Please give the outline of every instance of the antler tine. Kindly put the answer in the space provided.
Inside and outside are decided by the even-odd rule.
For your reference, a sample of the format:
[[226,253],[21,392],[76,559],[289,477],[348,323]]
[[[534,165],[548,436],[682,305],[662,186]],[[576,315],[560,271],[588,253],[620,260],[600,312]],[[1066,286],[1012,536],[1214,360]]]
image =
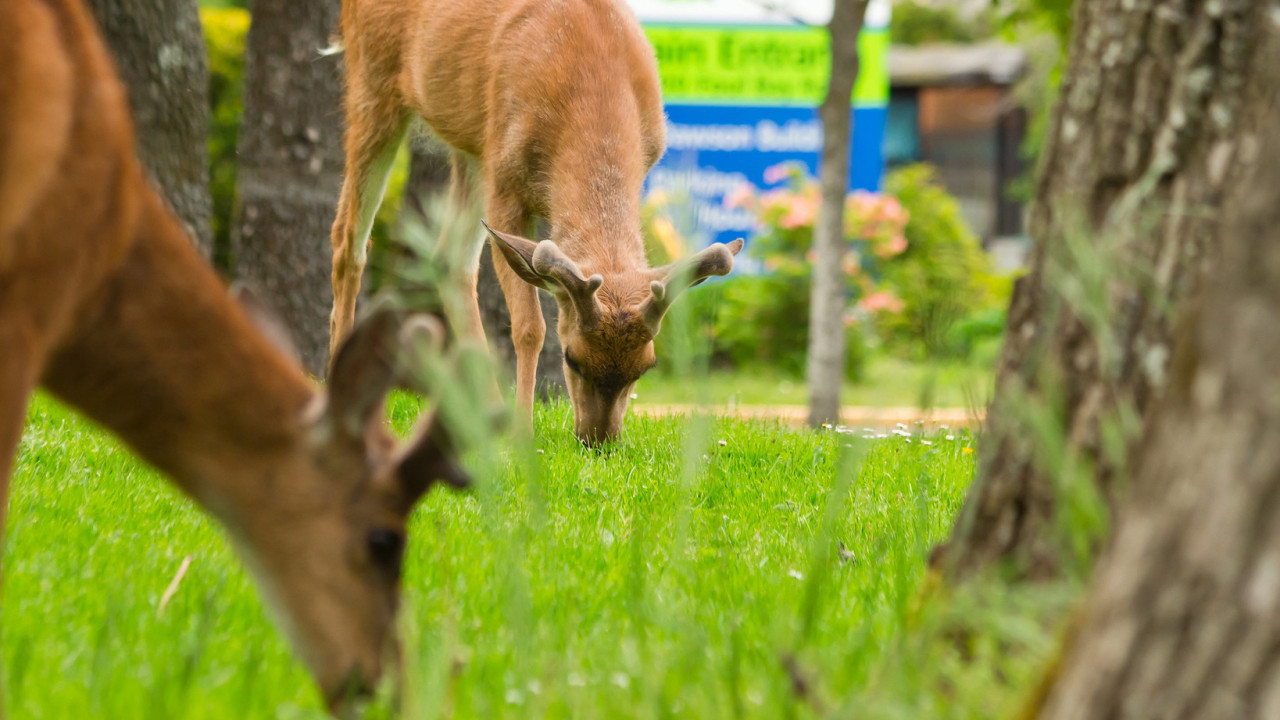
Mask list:
[[725,276],[732,271],[735,256],[743,248],[744,240],[739,238],[727,244],[717,242],[690,257],[654,270],[662,279],[651,282],[651,297],[642,305],[642,313],[655,335],[661,320],[672,303],[683,291],[704,281],[712,275]]
[[540,275],[553,281],[560,286],[576,308],[581,320],[585,324],[592,324],[600,316],[600,304],[595,294],[603,284],[603,277],[599,274],[594,274],[588,278],[584,278],[576,263],[563,252],[553,241],[545,240],[539,243],[533,255],[533,269]]

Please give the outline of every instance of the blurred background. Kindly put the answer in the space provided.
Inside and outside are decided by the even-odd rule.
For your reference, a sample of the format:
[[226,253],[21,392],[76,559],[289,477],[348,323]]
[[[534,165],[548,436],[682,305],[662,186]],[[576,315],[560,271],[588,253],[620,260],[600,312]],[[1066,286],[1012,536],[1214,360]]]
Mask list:
[[[1048,2],[870,1],[857,39],[858,73],[852,96],[849,189],[845,210],[844,404],[857,407],[984,408],[1011,286],[1025,262],[1024,205],[1061,66],[1067,11]],[[647,181],[643,228],[652,264],[662,264],[711,242],[745,237],[746,248],[732,277],[711,282],[689,297],[694,349],[711,370],[709,400],[719,404],[772,407],[781,414],[804,404],[813,234],[819,206],[818,180],[822,127],[817,111],[830,75],[829,2],[757,2],[753,0],[630,0],[656,50],[668,116],[668,150]],[[323,369],[330,301],[328,236],[342,175],[341,55],[322,55],[337,25],[339,0],[260,0],[250,10],[238,0],[200,0],[198,10],[183,0],[148,0],[120,11],[121,0],[93,0],[97,13],[130,86],[145,157],[159,183],[225,276],[253,282],[286,318],[313,373]],[[420,129],[398,156],[387,198],[378,215],[366,291],[393,285],[403,217],[443,190],[449,174],[442,147]],[[481,296],[489,336],[506,362],[513,363],[505,306],[485,252]],[[637,388],[636,404],[660,406],[681,401],[686,394],[661,365]],[[544,397],[562,391],[559,350],[552,321],[539,372]],[[544,313],[553,321],[556,306],[544,297]]]

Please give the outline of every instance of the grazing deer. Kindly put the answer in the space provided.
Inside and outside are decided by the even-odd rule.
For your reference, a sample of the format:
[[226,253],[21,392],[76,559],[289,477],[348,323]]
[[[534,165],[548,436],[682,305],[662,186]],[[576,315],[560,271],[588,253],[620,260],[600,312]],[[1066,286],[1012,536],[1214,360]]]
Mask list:
[[396,378],[391,343],[408,330],[386,312],[359,326],[336,354],[327,393],[310,383],[300,366],[255,326],[251,311],[234,302],[155,192],[148,187],[136,156],[124,91],[81,0],[4,0],[0,24],[0,224],[0,493],[6,493],[28,399],[38,385],[106,427],[221,521],[334,710],[371,686],[397,655],[393,632],[407,514],[436,480],[465,486],[441,424],[428,419],[410,442],[399,446],[383,426],[384,395]]
[[[343,0],[341,33],[346,57],[346,176],[332,233],[334,307],[331,322],[331,342],[342,336],[352,322],[373,219],[385,189],[390,165],[414,113],[453,148],[451,194],[456,202],[468,202],[477,165],[480,172],[495,266],[510,312],[517,363],[517,402],[531,420],[537,358],[546,333],[536,289],[548,290],[560,308],[558,328],[577,436],[587,444],[607,440],[619,433],[633,383],[655,363],[653,340],[669,305],[682,290],[711,276],[727,274],[742,243],[718,244],[670,267],[647,267],[638,211],[644,175],[664,152],[664,117],[654,54],[631,10],[618,0]],[[484,236],[477,232],[475,246],[467,249],[472,334],[483,338],[475,292],[475,266]],[[538,244],[522,237],[536,214],[549,220],[551,238]]]

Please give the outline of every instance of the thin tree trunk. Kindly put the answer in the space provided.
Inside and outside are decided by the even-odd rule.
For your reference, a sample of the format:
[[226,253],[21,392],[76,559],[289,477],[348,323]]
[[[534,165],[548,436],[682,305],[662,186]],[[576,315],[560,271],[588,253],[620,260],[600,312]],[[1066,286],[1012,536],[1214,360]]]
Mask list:
[[1061,518],[1056,487],[1080,475],[1095,483],[1103,496],[1113,499],[1130,445],[1140,433],[1144,414],[1166,385],[1171,332],[1183,302],[1208,271],[1207,255],[1214,249],[1224,187],[1240,145],[1240,120],[1246,101],[1245,80],[1265,69],[1254,56],[1259,29],[1268,22],[1261,3],[1251,1],[1138,3],[1121,0],[1080,0],[1076,7],[1069,64],[1044,152],[1030,230],[1037,243],[1030,274],[1017,283],[1009,312],[996,389],[980,451],[978,475],[950,541],[934,558],[955,576],[1005,562],[1018,574],[1034,577],[1055,576],[1077,557],[1065,553],[1057,532]]
[[810,391],[809,425],[835,424],[839,420],[841,384],[844,370],[844,339],[845,281],[842,258],[847,248],[844,237],[844,210],[849,171],[852,91],[858,74],[857,42],[867,6],[866,0],[836,0],[829,26],[831,57],[831,71],[827,95],[819,109],[824,132],[820,171],[821,205],[818,220],[815,226],[807,373]]
[[1228,187],[1221,229],[1222,258],[1212,286],[1183,326],[1167,392],[1156,408],[1139,459],[1138,482],[1118,517],[1117,532],[1038,717],[1055,720],[1280,717],[1280,401],[1280,228],[1280,101],[1280,20],[1258,17],[1248,32],[1267,36],[1249,83],[1247,120],[1238,124],[1233,162],[1249,169]]
[[340,59],[319,56],[339,18],[340,0],[255,0],[247,43],[244,118],[239,138],[238,205],[232,240],[236,275],[259,291],[290,329],[305,366],[318,375],[327,363],[329,315],[332,304],[330,226],[335,215],[343,168]]
[[106,39],[116,65],[128,89],[131,109],[137,130],[139,154],[153,184],[160,190],[204,255],[210,257],[212,245],[212,203],[209,186],[209,164],[207,147],[210,125],[208,68],[205,45],[195,0],[88,0],[88,5]]

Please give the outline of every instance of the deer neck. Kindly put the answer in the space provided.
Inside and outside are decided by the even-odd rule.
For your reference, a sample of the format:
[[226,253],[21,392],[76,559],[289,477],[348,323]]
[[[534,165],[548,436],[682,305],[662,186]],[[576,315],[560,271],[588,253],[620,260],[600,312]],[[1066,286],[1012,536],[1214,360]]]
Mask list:
[[139,214],[136,239],[118,271],[106,281],[76,332],[54,355],[42,383],[54,394],[115,433],[145,459],[173,478],[181,488],[221,516],[235,504],[236,488],[225,486],[229,477],[249,484],[256,479],[240,473],[255,459],[295,442],[301,437],[303,411],[315,393],[300,371],[253,328],[247,314],[230,298],[220,282],[152,192],[147,192]]
[[641,147],[641,138],[634,118],[608,118],[597,115],[570,125],[582,129],[564,142],[551,165],[549,215],[553,240],[586,271],[614,274],[647,267],[640,223],[640,195],[646,170]]

